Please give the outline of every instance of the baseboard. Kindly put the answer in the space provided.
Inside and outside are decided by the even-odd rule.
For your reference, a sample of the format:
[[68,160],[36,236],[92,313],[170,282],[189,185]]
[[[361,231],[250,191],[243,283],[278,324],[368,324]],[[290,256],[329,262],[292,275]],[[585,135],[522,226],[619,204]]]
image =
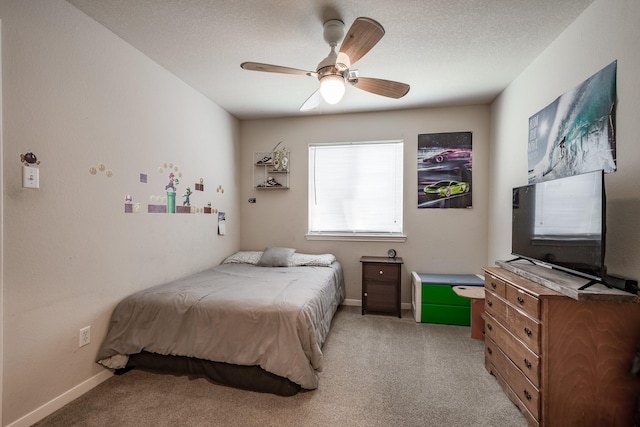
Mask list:
[[[362,306],[362,304],[361,300],[349,299],[345,299],[342,304],[342,305],[349,306]],[[401,303],[401,309],[406,310],[412,309],[412,304],[410,303]]]
[[106,369],[101,372],[76,386],[57,397],[46,403],[30,413],[10,424],[6,427],[28,427],[41,420],[87,392],[106,380],[113,376],[112,371]]

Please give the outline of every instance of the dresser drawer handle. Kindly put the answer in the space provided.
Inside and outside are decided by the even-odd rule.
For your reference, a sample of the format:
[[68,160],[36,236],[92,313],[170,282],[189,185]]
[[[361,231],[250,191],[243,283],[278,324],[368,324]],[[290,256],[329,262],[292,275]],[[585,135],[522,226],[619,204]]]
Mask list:
[[491,287],[494,289],[496,289],[497,286],[495,282],[491,282]]
[[490,307],[492,307],[493,303],[491,300],[487,300],[487,305]]
[[529,360],[525,358],[524,361],[525,366],[530,369],[531,369],[532,365],[530,361],[527,361]]
[[381,269],[379,272],[380,275],[383,275],[383,271]]
[[523,298],[519,296],[517,298],[518,303],[522,305],[526,302],[525,301],[524,298]]
[[529,337],[532,335],[532,331],[527,327],[525,327],[524,330],[525,334]]
[[487,347],[487,351],[489,355],[492,355],[493,351],[490,347]]
[[523,393],[526,399],[530,401],[532,398],[531,394],[525,389],[524,391],[523,389]]
[[487,324],[486,326],[489,331],[492,331],[492,326],[491,324]]

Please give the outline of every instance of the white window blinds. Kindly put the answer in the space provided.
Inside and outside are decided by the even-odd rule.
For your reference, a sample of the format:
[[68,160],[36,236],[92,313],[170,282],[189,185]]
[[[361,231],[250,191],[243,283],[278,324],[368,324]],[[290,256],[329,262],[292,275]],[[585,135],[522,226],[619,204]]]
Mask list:
[[378,142],[343,143],[333,144],[310,144],[309,149],[309,195],[308,206],[309,234],[402,234],[403,230],[402,214],[403,202],[403,141],[383,141]]

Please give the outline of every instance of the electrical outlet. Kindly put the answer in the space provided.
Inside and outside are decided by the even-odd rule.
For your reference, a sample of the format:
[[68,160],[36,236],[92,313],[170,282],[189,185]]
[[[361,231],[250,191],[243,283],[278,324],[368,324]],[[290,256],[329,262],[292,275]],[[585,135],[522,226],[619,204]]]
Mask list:
[[82,347],[89,344],[90,342],[90,326],[86,326],[86,327],[81,328],[79,332],[79,347]]

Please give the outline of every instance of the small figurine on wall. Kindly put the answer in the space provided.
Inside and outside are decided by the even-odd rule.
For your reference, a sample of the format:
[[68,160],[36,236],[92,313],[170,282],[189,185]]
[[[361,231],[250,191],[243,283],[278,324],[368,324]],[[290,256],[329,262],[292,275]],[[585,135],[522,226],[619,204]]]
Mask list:
[[183,203],[183,206],[190,206],[190,196],[192,193],[192,192],[189,186],[188,188],[187,186],[185,194],[183,194],[183,196],[185,199]]
[[20,154],[20,159],[24,166],[38,166],[40,163],[35,154],[29,151],[28,151],[24,154]]

